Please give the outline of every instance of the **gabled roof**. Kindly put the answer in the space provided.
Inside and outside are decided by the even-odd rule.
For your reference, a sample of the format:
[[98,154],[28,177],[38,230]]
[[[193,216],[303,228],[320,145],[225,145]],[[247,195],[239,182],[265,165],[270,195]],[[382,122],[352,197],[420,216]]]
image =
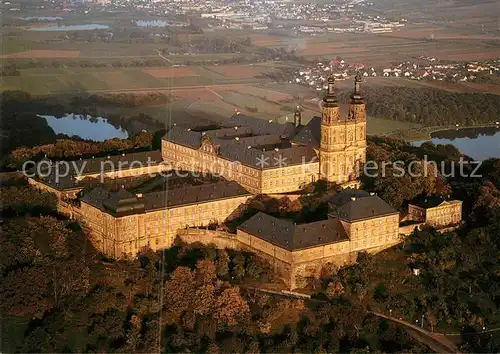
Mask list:
[[266,134],[278,135],[290,138],[294,135],[295,131],[295,126],[292,122],[283,124],[278,123],[273,121],[271,123],[270,121],[253,117],[242,114],[236,114],[221,124],[222,127],[232,127],[239,126],[249,127],[252,129],[252,133],[256,135],[268,135]]
[[196,149],[201,146],[201,141],[202,133],[193,131],[186,128],[183,128],[178,126],[174,126],[165,134],[164,139],[171,142],[188,147]]
[[331,218],[321,221],[297,225],[292,220],[276,218],[262,212],[259,212],[251,218],[238,227],[238,229],[282,248],[292,251],[314,247],[348,240],[348,236],[341,223],[338,218]]
[[[202,132],[198,132],[175,126],[170,129],[165,136],[165,140],[194,149],[200,149],[204,135],[210,138],[219,156],[231,161],[237,162],[256,169],[269,169],[300,164],[304,161],[309,162],[314,159],[317,155],[312,145],[300,146],[291,146],[289,140],[295,133],[296,129],[293,123],[280,124],[241,114],[237,114],[221,124],[222,129],[209,130]],[[264,152],[264,147],[269,149]]]
[[368,193],[364,191],[353,189],[345,189],[329,199],[329,213],[345,221],[351,222],[375,218],[392,215],[399,214],[399,212],[379,197],[376,195]]
[[251,127],[232,127],[230,128],[224,128],[208,131],[202,132],[206,135],[211,137],[212,138],[227,138],[239,136],[248,134],[252,134],[252,130]]
[[161,209],[167,209],[180,206],[200,203],[204,203],[217,200],[237,197],[251,195],[248,191],[236,182],[232,181],[223,181],[223,182],[178,188],[166,191],[154,192],[137,195],[135,195],[122,188],[117,192],[109,192],[100,187],[98,187],[89,192],[84,193],[80,200],[97,208],[110,213],[116,216],[122,216],[146,212]]
[[[91,175],[121,170],[128,170],[131,166],[135,168],[151,166],[155,166],[163,162],[162,155],[160,150],[131,153],[111,156],[77,160],[71,161],[59,168],[59,171],[65,172],[66,165],[69,169],[68,173],[57,173],[57,162],[44,158],[44,164],[40,165],[45,168],[40,170],[42,176],[36,176],[37,180],[58,190],[76,190],[84,188],[76,177],[83,177],[87,175]],[[50,166],[45,163],[50,162]]]
[[413,205],[426,209],[437,207],[444,204],[452,204],[461,203],[460,201],[456,200],[446,200],[443,198],[439,196],[427,196],[416,199],[408,204]]
[[314,116],[305,126],[300,126],[298,132],[291,140],[292,142],[300,144],[309,145],[316,147],[320,145],[321,137],[321,117]]

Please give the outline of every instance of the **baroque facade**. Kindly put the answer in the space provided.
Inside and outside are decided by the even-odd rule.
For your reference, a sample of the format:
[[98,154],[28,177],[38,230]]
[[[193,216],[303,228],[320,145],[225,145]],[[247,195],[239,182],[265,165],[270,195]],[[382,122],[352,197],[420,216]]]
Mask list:
[[361,76],[358,74],[355,79],[355,86],[349,106],[348,116],[343,119],[340,114],[340,108],[335,95],[334,86],[334,79],[330,78],[328,82],[328,91],[323,100],[323,113],[321,123],[320,166],[319,174],[321,179],[340,184],[356,179],[358,170],[362,164],[366,162],[366,110],[365,103],[360,91]]
[[440,197],[426,197],[409,204],[408,209],[408,220],[424,223],[437,228],[451,225],[455,225],[461,222],[462,218],[462,202],[457,200],[445,200]]
[[322,117],[313,117],[308,124],[303,125],[299,108],[295,111],[294,122],[280,124],[271,120],[267,121],[237,114],[217,127],[190,129],[175,126],[167,132],[162,143],[162,152],[164,160],[172,162],[172,169],[179,169],[193,172],[217,174],[237,182],[253,194],[282,193],[296,191],[308,184],[323,179],[346,187],[359,185],[357,178],[358,167],[366,161],[366,109],[360,86],[361,78],[358,74],[355,79],[354,91],[352,95],[347,116],[341,118],[340,109],[335,93],[334,78],[328,78],[328,90],[323,102]]
[[207,226],[211,224],[218,224],[237,212],[240,206],[245,203],[251,194],[235,182],[230,181],[180,188],[165,191],[140,194],[133,194],[124,189],[111,193],[99,187],[85,194],[80,198],[81,204],[82,226],[88,231],[94,246],[108,256],[115,258],[132,257],[147,247],[156,250],[172,247],[178,230],[193,226]]
[[238,228],[236,238],[240,244],[270,260],[274,265],[278,274],[282,277],[291,288],[295,288],[297,277],[317,277],[322,268],[329,263],[339,266],[356,260],[356,256],[360,251],[377,252],[397,244],[400,240],[399,227],[399,213],[376,195],[359,190],[345,189],[329,199],[329,219],[305,224],[296,224],[292,221],[273,217],[261,212],[249,219]]
[[[303,126],[300,109],[295,110],[294,121],[281,124],[238,114],[217,126],[188,129],[175,126],[170,129],[162,140],[162,150],[83,160],[72,161],[64,176],[57,175],[58,165],[47,159],[41,161],[28,181],[34,186],[55,193],[60,200],[61,210],[70,211],[79,220],[95,247],[107,256],[115,258],[132,257],[145,248],[156,250],[171,247],[180,230],[219,224],[230,218],[237,217],[248,199],[257,194],[275,194],[298,191],[307,185],[320,179],[335,183],[344,189],[329,199],[329,215],[325,220],[299,225],[290,220],[278,219],[260,212],[239,226],[235,235],[228,236],[237,247],[250,250],[272,261],[283,278],[293,289],[297,276],[314,276],[327,263],[342,264],[355,260],[359,251],[377,252],[400,242],[399,213],[377,196],[351,187],[358,188],[357,167],[366,161],[366,110],[360,87],[361,79],[357,74],[346,117],[342,117],[335,93],[334,78],[329,79],[321,117],[314,117]],[[133,189],[125,180],[139,181],[143,176],[158,174],[172,170],[188,172],[191,176],[204,173],[223,176],[225,180],[214,183],[179,187],[159,191]],[[461,218],[461,202],[444,202],[434,205],[410,205],[409,211],[410,219],[440,226],[459,222]],[[106,189],[101,179],[116,181],[118,188]]]

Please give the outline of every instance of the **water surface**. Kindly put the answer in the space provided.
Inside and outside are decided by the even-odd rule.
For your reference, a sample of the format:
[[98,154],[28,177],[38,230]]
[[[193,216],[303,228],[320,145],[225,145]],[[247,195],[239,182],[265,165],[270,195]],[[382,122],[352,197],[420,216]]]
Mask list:
[[49,115],[39,115],[40,117],[45,118],[49,126],[53,129],[56,134],[65,134],[69,136],[76,135],[84,139],[90,139],[96,141],[102,141],[113,138],[118,138],[123,139],[128,137],[127,132],[121,128],[117,128],[108,122],[105,118],[71,114],[67,114],[59,118]]
[[[478,160],[482,160],[490,158],[500,158],[500,128],[489,127],[487,128],[466,128],[450,130],[440,131],[431,134],[431,141],[435,144],[452,144],[464,154]],[[414,145],[419,146],[423,143],[430,140],[425,140],[421,141],[414,141]]]

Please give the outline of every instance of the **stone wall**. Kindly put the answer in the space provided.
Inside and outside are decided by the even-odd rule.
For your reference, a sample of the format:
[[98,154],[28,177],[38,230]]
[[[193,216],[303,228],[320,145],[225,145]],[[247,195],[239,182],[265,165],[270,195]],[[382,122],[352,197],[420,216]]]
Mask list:
[[220,231],[192,228],[177,230],[177,239],[181,241],[189,244],[196,243],[200,243],[205,245],[214,244],[217,248],[221,248],[241,249],[241,244],[237,240],[235,234]]
[[[291,251],[270,243],[257,237],[239,230],[234,234],[218,231],[214,231],[201,229],[189,228],[190,229],[179,230],[177,234],[179,239],[184,242],[189,244],[194,243],[200,243],[206,245],[212,244],[219,248],[228,248],[248,251],[267,261],[272,267],[276,276],[280,277],[291,290],[301,285],[297,283],[298,277],[307,278],[319,278],[323,267],[330,263],[339,267],[356,261],[359,250],[354,250],[352,247],[354,242],[346,241],[324,245],[302,250]],[[399,242],[399,240],[390,240],[392,241],[373,247],[362,250],[372,253],[376,253],[393,246]]]
[[425,224],[421,222],[422,223],[416,223],[409,225],[399,227],[399,234],[401,235],[408,236],[417,228],[419,229]]
[[295,194],[286,194],[278,193],[276,194],[269,194],[266,196],[276,199],[280,199],[286,197],[287,197],[292,201],[294,201],[298,199],[304,195],[302,194],[297,193]]

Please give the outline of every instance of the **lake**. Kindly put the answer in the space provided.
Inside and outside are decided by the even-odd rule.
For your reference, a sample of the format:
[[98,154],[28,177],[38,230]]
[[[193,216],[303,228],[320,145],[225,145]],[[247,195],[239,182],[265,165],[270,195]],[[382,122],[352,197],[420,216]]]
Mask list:
[[[478,160],[482,160],[494,157],[495,158],[500,158],[500,128],[490,127],[485,128],[465,128],[441,131],[435,132],[431,134],[431,141],[435,144],[449,144],[453,145],[457,148],[464,154]],[[414,141],[414,145],[419,146],[423,143],[430,140]]]
[[75,31],[92,30],[96,30],[109,29],[110,27],[106,25],[94,24],[86,24],[82,25],[68,25],[56,26],[58,25],[51,26],[37,27],[33,27],[29,28],[29,31]]
[[39,115],[39,117],[45,118],[49,126],[53,129],[56,134],[65,134],[69,136],[76,135],[84,139],[90,139],[96,141],[103,141],[107,139],[116,138],[124,139],[128,137],[128,133],[122,128],[117,128],[108,122],[105,118],[99,117],[94,117],[72,114],[67,114],[60,118],[49,115]]

